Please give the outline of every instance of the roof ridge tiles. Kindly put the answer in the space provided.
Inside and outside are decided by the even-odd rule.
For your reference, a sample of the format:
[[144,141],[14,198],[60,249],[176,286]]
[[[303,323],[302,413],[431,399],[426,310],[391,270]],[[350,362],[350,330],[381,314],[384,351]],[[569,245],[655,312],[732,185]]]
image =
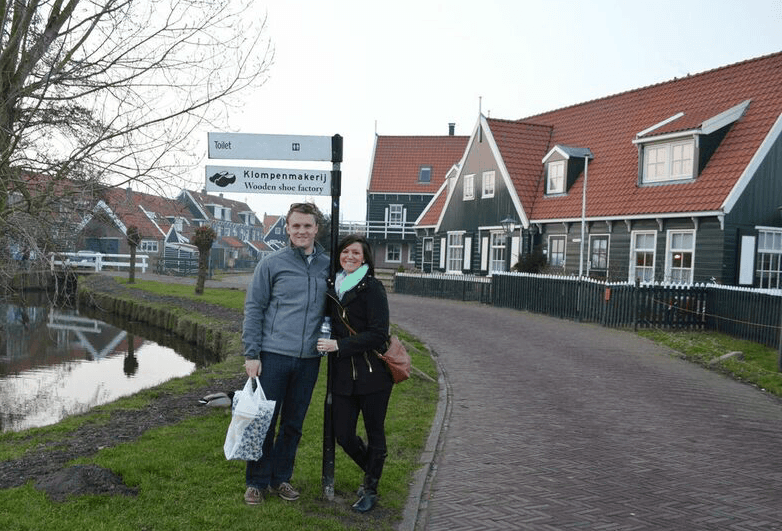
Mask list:
[[672,83],[680,82],[684,79],[692,79],[703,76],[713,74],[721,70],[733,68],[754,62],[765,60],[777,55],[782,55],[782,51],[778,51],[761,56],[743,60],[733,63],[712,68],[691,74],[689,73],[683,77],[677,77],[651,84],[622,91],[564,106],[558,108],[550,109],[532,115],[528,115],[517,120],[520,122],[539,117],[586,105],[593,104],[597,102],[650,89]]

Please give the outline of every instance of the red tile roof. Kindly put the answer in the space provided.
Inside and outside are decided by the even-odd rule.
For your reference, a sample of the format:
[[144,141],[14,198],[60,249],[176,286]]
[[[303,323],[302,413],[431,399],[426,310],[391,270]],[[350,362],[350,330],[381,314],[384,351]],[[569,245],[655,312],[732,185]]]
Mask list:
[[[526,213],[533,222],[539,221],[580,218],[583,184],[583,172],[565,195],[546,197],[543,158],[556,144],[589,149],[595,157],[589,161],[587,185],[587,217],[622,217],[719,211],[763,142],[782,113],[782,53],[777,53],[678,79],[618,94],[514,121],[486,119]],[[633,142],[638,134],[679,114],[683,115],[648,132],[643,138],[700,128],[705,121],[746,101],[750,102],[745,114],[733,124],[699,176],[694,181],[656,186],[638,186],[638,147]],[[418,225],[425,226],[434,224],[444,207],[445,198],[443,194],[432,203]]]
[[[545,197],[542,158],[538,156],[557,144],[589,148],[595,156],[588,166],[587,193],[587,217],[602,217],[710,211],[718,211],[782,112],[782,52],[698,74],[537,115],[512,123],[496,120],[489,122],[523,203],[532,221],[581,217],[583,173],[565,196]],[[697,128],[705,121],[745,101],[751,100],[745,114],[735,122],[699,176],[690,182],[657,186],[638,186],[638,147],[632,143],[638,133],[682,111],[684,116],[651,132],[646,136]],[[516,160],[525,150],[521,139],[529,140],[528,166]],[[543,141],[540,129],[550,128],[551,136],[547,143]],[[533,186],[535,190],[530,201],[530,190]]]
[[229,247],[239,248],[243,248],[244,244],[236,238],[230,237],[225,236],[220,238],[220,242],[225,245]]
[[274,250],[265,243],[266,242],[261,241],[252,241],[248,243],[257,250],[260,251],[271,251]]
[[275,215],[264,214],[263,223],[264,227],[264,231],[268,231],[278,221],[281,216]]
[[[182,204],[174,199],[169,199],[136,191],[130,191],[120,188],[111,188],[104,191],[104,200],[117,217],[124,223],[126,227],[133,225],[137,226],[143,239],[160,239],[167,234],[171,224],[167,217],[181,217],[190,218],[190,214]],[[154,214],[154,222],[145,212]]]
[[237,223],[241,222],[238,215],[240,213],[250,212],[253,210],[244,202],[228,199],[223,196],[193,191],[188,191],[192,198],[199,203],[202,208],[211,216],[211,210],[204,208],[207,205],[219,205],[222,207],[230,209],[231,221]]
[[[464,153],[469,136],[376,136],[373,164],[368,187],[369,193],[435,194],[452,166],[459,162]],[[418,179],[421,166],[431,166],[432,170],[430,183],[420,183]]]
[[443,183],[435,196],[419,218],[416,223],[416,227],[431,227],[436,226],[443,208],[444,208],[448,193],[448,186]]

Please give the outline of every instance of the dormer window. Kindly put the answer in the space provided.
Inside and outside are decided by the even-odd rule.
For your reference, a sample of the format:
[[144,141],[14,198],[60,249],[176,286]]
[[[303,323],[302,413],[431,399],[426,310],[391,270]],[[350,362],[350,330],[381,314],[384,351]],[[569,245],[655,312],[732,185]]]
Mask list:
[[674,183],[696,179],[718,147],[734,123],[742,117],[750,105],[750,100],[746,100],[699,123],[697,113],[679,112],[637,133],[632,143],[638,145],[639,163],[639,184],[655,184]]
[[546,194],[559,194],[565,192],[564,181],[565,163],[564,159],[559,161],[549,162],[547,170],[547,183]]
[[545,195],[552,195],[566,194],[575,181],[585,170],[588,159],[592,159],[593,155],[589,149],[562,145],[557,144],[542,160],[545,169],[546,181]]
[[642,183],[653,183],[694,178],[693,170],[694,150],[694,140],[690,138],[685,140],[672,142],[647,145],[643,148],[644,169]]
[[418,183],[422,183],[427,184],[431,182],[431,174],[432,170],[431,166],[422,166],[419,171]]

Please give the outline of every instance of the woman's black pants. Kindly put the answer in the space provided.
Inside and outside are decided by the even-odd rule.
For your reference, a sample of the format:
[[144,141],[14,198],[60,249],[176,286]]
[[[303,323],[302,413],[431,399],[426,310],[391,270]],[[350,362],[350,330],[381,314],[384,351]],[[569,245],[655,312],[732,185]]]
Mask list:
[[[383,462],[387,453],[384,423],[392,388],[380,392],[364,395],[332,395],[332,409],[334,432],[336,441],[363,471],[374,478],[379,479],[382,472]],[[367,445],[356,433],[358,415],[362,415],[367,436]]]

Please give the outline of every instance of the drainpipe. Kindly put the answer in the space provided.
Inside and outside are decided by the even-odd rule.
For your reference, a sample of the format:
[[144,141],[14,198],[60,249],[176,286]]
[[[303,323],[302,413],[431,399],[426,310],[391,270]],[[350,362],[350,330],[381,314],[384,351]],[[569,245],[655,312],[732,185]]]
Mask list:
[[586,196],[588,169],[588,157],[586,154],[584,157],[585,162],[584,177],[584,183],[582,191],[582,202],[581,225],[581,235],[579,259],[579,278],[581,278],[583,274],[583,256],[585,232]]

